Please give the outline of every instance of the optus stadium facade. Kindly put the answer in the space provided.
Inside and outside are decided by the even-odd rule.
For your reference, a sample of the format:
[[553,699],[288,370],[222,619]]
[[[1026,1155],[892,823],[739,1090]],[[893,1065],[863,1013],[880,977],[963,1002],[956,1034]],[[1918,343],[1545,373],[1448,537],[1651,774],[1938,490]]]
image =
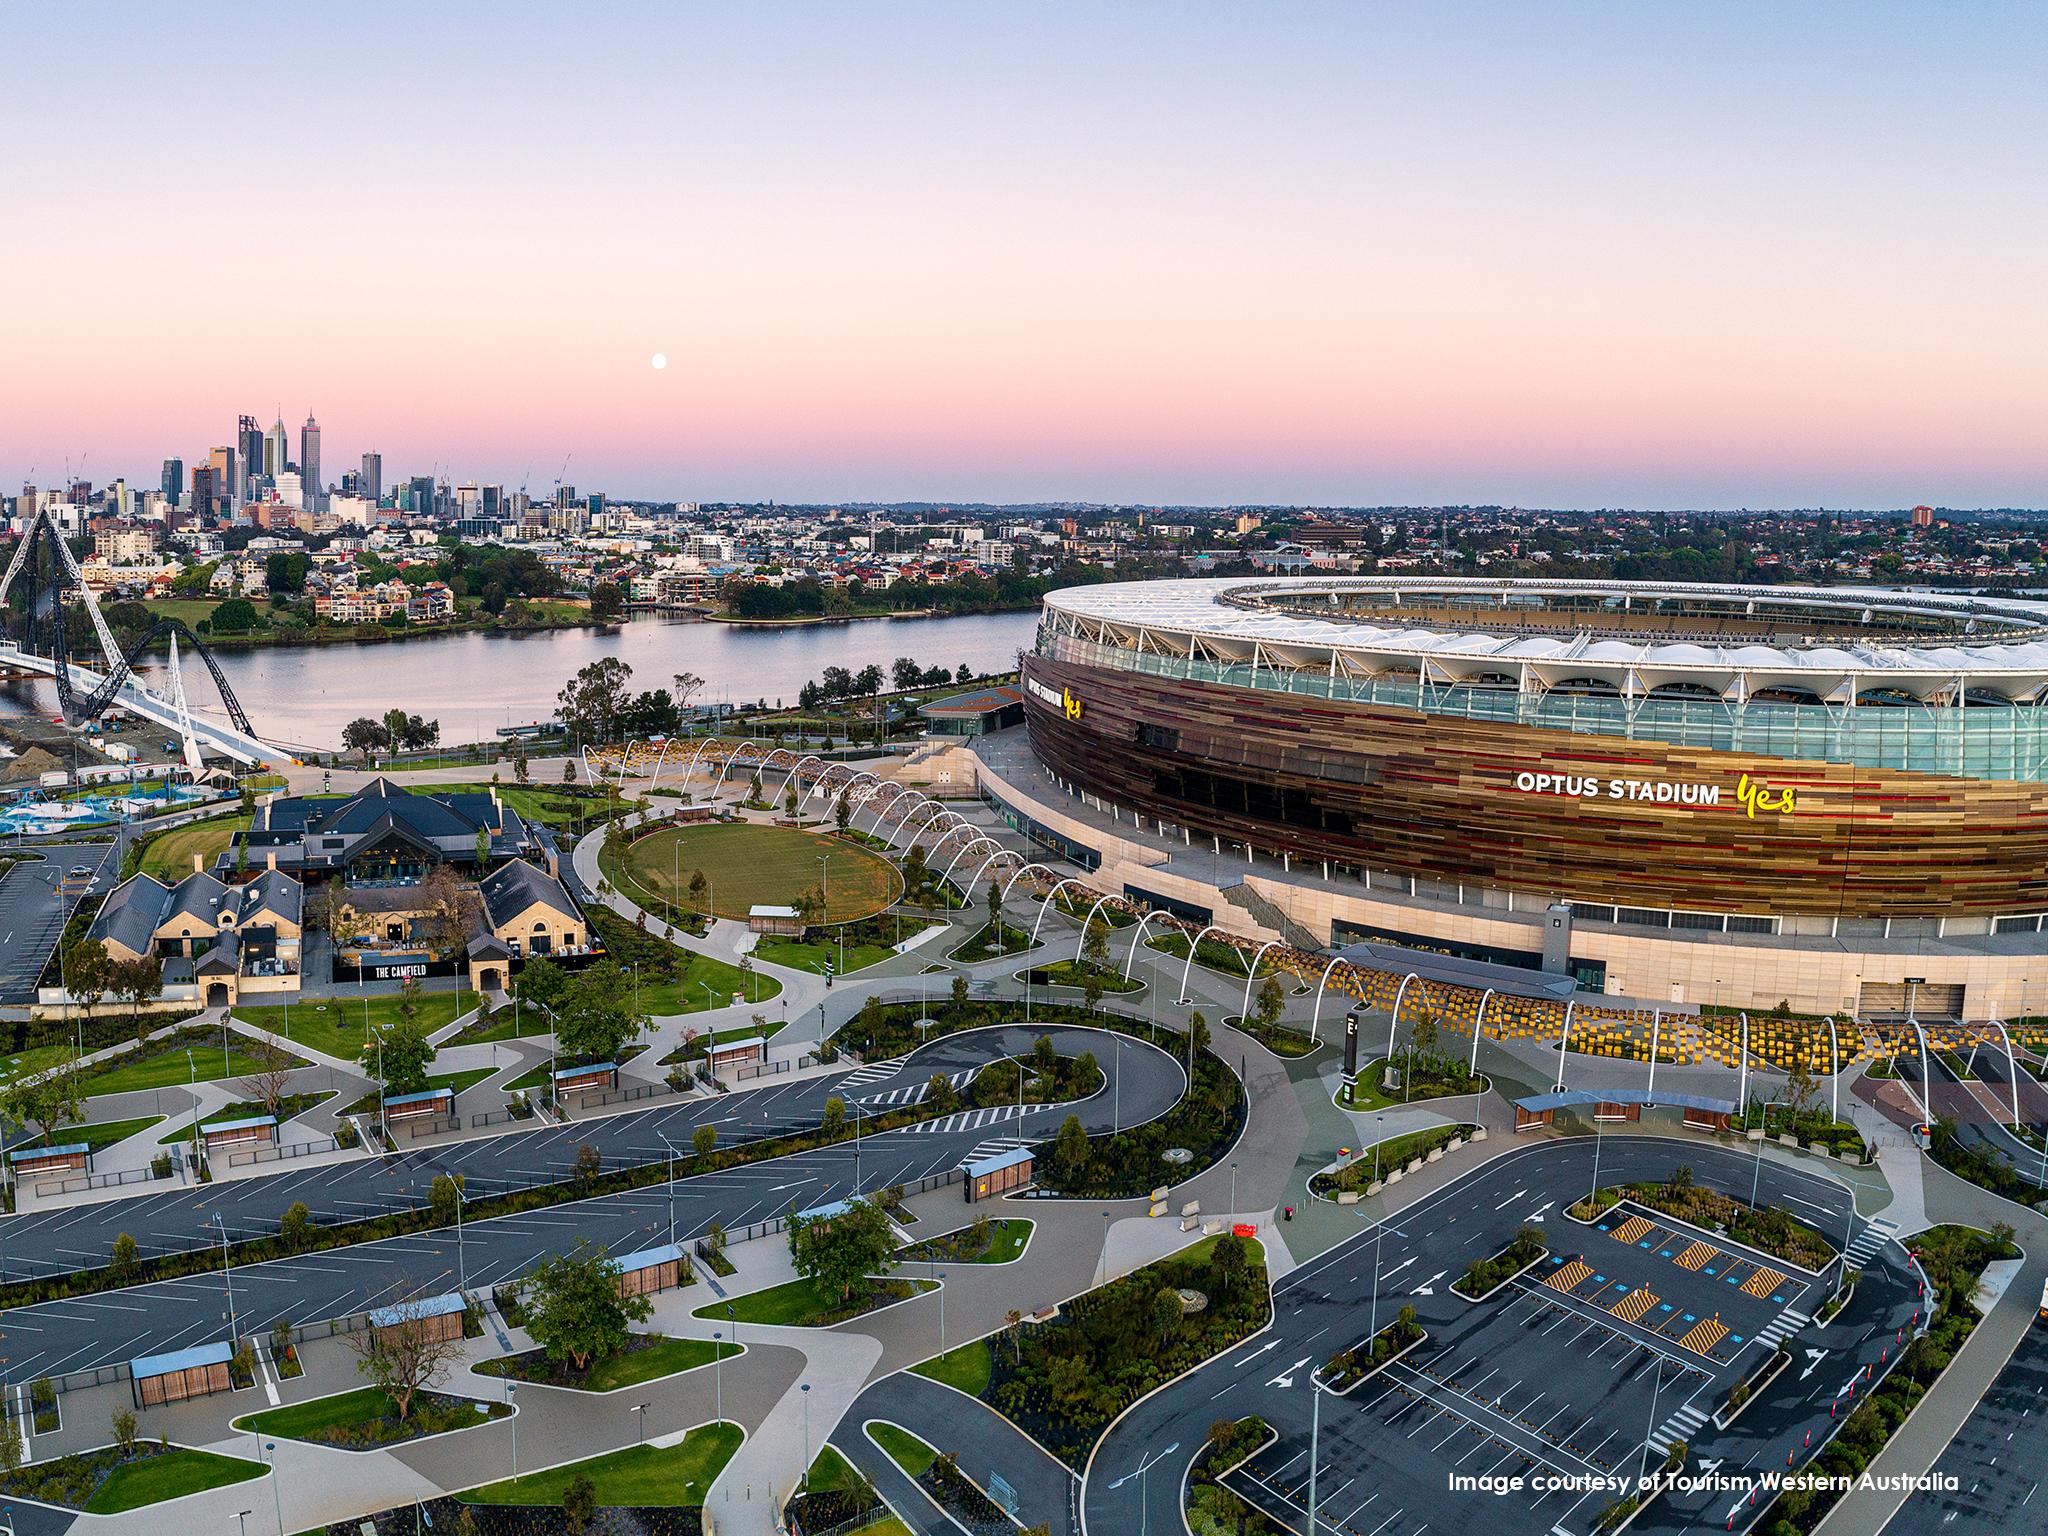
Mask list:
[[1305,577],[1109,584],[1051,594],[1023,673],[1029,748],[1000,736],[979,750],[983,794],[1016,826],[1132,895],[1236,927],[1248,920],[1320,943],[1384,942],[1575,975],[1581,985],[1645,1000],[1980,1018],[2048,1012],[2048,983],[2036,978],[2048,905],[2048,604],[1876,590],[1544,581]]

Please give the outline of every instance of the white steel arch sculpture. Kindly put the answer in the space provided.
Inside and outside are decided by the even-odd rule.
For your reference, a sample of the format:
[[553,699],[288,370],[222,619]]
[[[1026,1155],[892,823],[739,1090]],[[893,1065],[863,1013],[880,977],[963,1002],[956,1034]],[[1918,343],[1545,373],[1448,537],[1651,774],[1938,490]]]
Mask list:
[[1036,945],[1040,926],[1048,912],[1054,908],[1060,891],[1069,884],[1080,886],[1083,890],[1092,889],[1082,881],[1070,877],[1059,880],[1047,896],[1034,923],[1031,934],[1032,945]]
[[1201,940],[1212,932],[1220,933],[1225,931],[1215,925],[1210,925],[1201,929],[1190,943],[1189,953],[1180,983],[1178,1005],[1184,1005],[1192,1001],[1188,995],[1188,984]]
[[1394,1042],[1398,1024],[1398,1018],[1405,995],[1410,983],[1419,981],[1418,975],[1412,972],[1405,974],[1396,995],[1390,1018],[1388,1042],[1385,1059],[1388,1065],[1392,1064]]
[[[961,845],[947,865],[939,878],[942,885],[949,879],[952,872],[962,858],[981,845],[1001,846],[997,839],[986,834],[977,834]],[[967,888],[963,887],[963,897]]]
[[[992,863],[1005,856],[1021,859],[1021,855],[1006,847],[1000,847],[981,863],[963,886],[963,897],[970,897],[974,887]],[[998,909],[1000,913],[1001,898],[998,896]]]
[[1568,1001],[1559,1048],[1559,1069],[1555,1087],[1556,1091],[1563,1092],[1570,1030],[1576,1007],[1576,998]]
[[[923,829],[927,830],[940,817],[955,814],[945,810],[938,802],[927,797],[924,805],[914,809],[905,817],[896,830],[885,842],[893,851],[897,836],[905,836],[913,822],[922,814],[928,812],[932,813],[924,823]],[[905,849],[913,845],[906,837]]]
[[1265,941],[1255,953],[1248,967],[1244,998],[1239,1018],[1241,1025],[1249,1021],[1252,992],[1257,975],[1257,968],[1266,952],[1280,941]]
[[1483,1033],[1483,1023],[1487,1004],[1496,994],[1494,989],[1489,987],[1483,992],[1474,1021],[1472,1050],[1468,1070],[1468,1076],[1476,1076],[1476,1058],[1480,1040]]
[[2003,1039],[2008,1059],[2008,1080],[2011,1091],[2012,1118],[2011,1125],[2017,1129],[2021,1124],[2018,1090],[2019,1080],[2012,1044],[2006,1028],[2001,1019],[1991,1018],[1986,1021],[1992,1027],[1997,1029]]
[[1320,1007],[1327,989],[1330,977],[1339,965],[1348,965],[1348,962],[1334,956],[1326,965],[1318,984],[1316,1001],[1312,1012],[1311,1035],[1313,1041],[1319,1042],[1319,1023]]
[[[886,781],[883,790],[878,790],[864,809],[871,809],[875,814],[869,830],[871,836],[879,832],[883,816],[887,809],[897,804],[908,794],[915,793],[897,781]],[[884,802],[883,795],[889,788],[896,792]]]
[[[745,738],[740,741],[729,751],[717,777],[707,798],[707,803],[714,803],[727,775],[740,760],[742,752],[749,748],[764,744],[765,738]],[[761,759],[754,762],[756,768],[761,767]]]
[[1007,903],[1010,891],[1017,880],[1030,871],[1035,869],[1052,876],[1057,876],[1057,870],[1041,862],[1028,862],[1012,873],[1004,885],[1001,900]]
[[1749,1023],[1746,1012],[1739,1012],[1741,1032],[1741,1055],[1738,1079],[1738,1093],[1737,1098],[1738,1114],[1746,1117],[1747,1096],[1746,1091],[1750,1055],[1749,1042]]
[[1106,903],[1115,898],[1105,893],[1100,896],[1081,925],[1075,959],[1078,966],[1085,948],[1088,934],[1097,914]]
[[1148,909],[1139,918],[1123,975],[1126,981],[1131,979],[1137,953],[1144,940],[1146,929],[1154,918],[1165,918],[1171,920],[1170,914],[1154,909]]
[[1654,1092],[1654,1083],[1661,1029],[1661,1008],[1653,1009],[1653,1032],[1649,1055],[1649,1073],[1646,1088],[1646,1096],[1653,1098]]

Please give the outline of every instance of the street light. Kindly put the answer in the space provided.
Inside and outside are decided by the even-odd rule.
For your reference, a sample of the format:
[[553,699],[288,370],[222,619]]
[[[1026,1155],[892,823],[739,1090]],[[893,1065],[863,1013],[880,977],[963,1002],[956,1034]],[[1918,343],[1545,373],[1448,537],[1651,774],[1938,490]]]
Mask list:
[[636,1415],[636,1446],[644,1442],[644,1416],[649,1404],[645,1403],[633,1404],[630,1410]]
[[505,1399],[511,1411],[509,1415],[511,1434],[512,1472],[515,1480],[518,1476],[517,1435],[517,1411],[513,1401],[517,1391],[517,1384],[507,1377],[505,1388]]
[[240,1339],[232,1285],[232,1258],[222,1215],[216,1211],[211,1218],[220,1232],[224,1269],[224,1276],[229,1313],[231,1337],[231,1344]]
[[280,1482],[276,1459],[276,1441],[263,1442],[262,1450],[266,1453],[270,1464],[274,1498],[278,1523],[279,1536],[285,1536],[285,1528],[282,1515]]
[[1141,1536],[1145,1536],[1149,1514],[1147,1499],[1150,1467],[1178,1450],[1178,1441],[1145,1458],[1135,1470],[1109,1483],[1107,1487],[1113,1490],[1135,1478],[1139,1479],[1141,1511],[1139,1531]]
[[656,1131],[657,1137],[662,1140],[669,1154],[668,1189],[668,1245],[673,1249],[676,1243],[675,1220],[675,1165],[678,1154],[674,1145],[665,1132]]
[[715,1417],[718,1422],[723,1423],[722,1402],[722,1377],[723,1331],[713,1330],[714,1352]]
[[803,1408],[804,1456],[804,1466],[800,1481],[804,1491],[808,1492],[808,1478],[811,1462],[810,1437],[808,1407],[811,1384],[807,1382],[801,1384],[800,1391]]

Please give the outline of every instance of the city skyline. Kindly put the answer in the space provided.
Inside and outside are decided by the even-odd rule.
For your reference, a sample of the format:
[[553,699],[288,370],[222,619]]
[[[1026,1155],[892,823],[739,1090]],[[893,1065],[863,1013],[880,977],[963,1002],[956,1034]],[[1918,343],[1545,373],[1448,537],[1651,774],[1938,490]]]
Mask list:
[[[167,456],[199,464],[257,401],[297,401],[326,423],[330,468],[378,451],[396,472],[546,489],[567,457],[574,482],[648,499],[1417,503],[1640,507],[2042,505],[2048,328],[2031,270],[2043,218],[2023,187],[2048,114],[2029,78],[2048,26],[2020,7],[1954,29],[1934,7],[1672,10],[1471,6],[1411,15],[1168,7],[963,14],[906,7],[634,14],[631,26],[596,29],[532,8],[473,18],[369,7],[341,21],[165,6],[106,36],[52,12],[18,19],[24,84],[0,110],[21,157],[13,287],[39,296],[16,316],[0,392],[0,484],[56,483],[67,460],[138,483]],[[206,52],[230,40],[249,88],[287,76],[304,97],[278,122],[239,89],[158,102],[143,137],[125,115],[60,110],[82,70],[117,100],[155,84],[165,48]],[[277,228],[253,208],[198,241],[146,237],[184,227],[195,175],[231,164],[310,180],[318,214]],[[318,57],[376,59],[375,75],[302,69]]]

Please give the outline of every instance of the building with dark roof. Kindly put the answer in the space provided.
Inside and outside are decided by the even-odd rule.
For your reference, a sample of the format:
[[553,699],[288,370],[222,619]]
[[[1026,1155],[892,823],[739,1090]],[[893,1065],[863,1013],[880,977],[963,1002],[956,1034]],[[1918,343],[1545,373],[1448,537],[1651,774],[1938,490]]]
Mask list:
[[1018,688],[1007,685],[995,685],[957,694],[922,706],[918,712],[927,722],[927,733],[934,736],[979,736],[1022,724],[1025,716],[1024,696]]
[[592,949],[592,937],[578,904],[556,876],[521,858],[503,864],[477,885],[482,909],[480,930],[472,939],[467,952],[472,981],[481,991],[501,988],[514,960],[536,956],[581,955]]
[[258,806],[252,827],[242,836],[251,856],[272,860],[277,868],[304,875],[340,874],[353,885],[414,882],[442,864],[479,873],[479,838],[488,840],[485,865],[500,859],[530,857],[540,846],[530,826],[493,791],[440,794],[411,791],[380,776],[351,797],[339,801],[300,796],[271,798]]
[[191,986],[193,999],[212,1006],[237,1002],[244,979],[262,976],[264,992],[298,989],[302,936],[303,894],[297,881],[281,871],[268,868],[254,880],[236,887],[197,870],[170,887],[146,874],[135,875],[112,890],[88,929],[87,940],[99,942],[113,961],[132,961],[153,955],[165,960],[164,997],[175,1000],[180,990]]

